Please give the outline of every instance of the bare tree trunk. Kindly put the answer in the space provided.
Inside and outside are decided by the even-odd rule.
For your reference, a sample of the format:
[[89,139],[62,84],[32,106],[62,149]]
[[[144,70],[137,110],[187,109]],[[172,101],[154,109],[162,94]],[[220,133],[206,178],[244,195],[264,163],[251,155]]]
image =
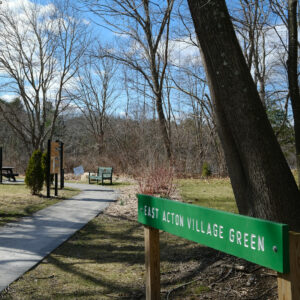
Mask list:
[[298,173],[298,185],[300,188],[300,97],[298,81],[298,75],[297,71],[298,65],[298,41],[297,18],[297,8],[298,0],[288,0],[288,31],[289,35],[288,56],[288,64],[287,62],[288,70],[288,79],[290,96],[291,100],[294,119],[295,145],[296,147],[297,171]]
[[166,149],[167,155],[169,161],[172,162],[172,157],[171,142],[168,131],[167,130],[167,123],[163,109],[162,100],[162,96],[157,96],[156,99],[156,107],[158,114],[159,118],[159,122],[160,128],[164,143],[165,149]]
[[235,34],[226,5],[225,0],[188,0],[189,5],[195,28],[196,33],[201,49],[217,120],[218,133],[222,143],[237,204],[240,213],[265,219],[288,223],[293,230],[300,230],[300,198],[299,191],[269,122]]

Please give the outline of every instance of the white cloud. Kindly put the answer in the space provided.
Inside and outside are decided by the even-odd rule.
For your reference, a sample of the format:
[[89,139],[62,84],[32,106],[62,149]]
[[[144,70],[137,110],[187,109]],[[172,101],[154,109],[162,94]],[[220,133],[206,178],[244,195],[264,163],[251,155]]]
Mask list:
[[199,49],[198,47],[192,44],[189,37],[185,37],[180,40],[170,40],[169,42],[169,46],[171,50],[170,58],[170,62],[180,67],[184,66],[195,65],[201,65],[201,59]]
[[10,102],[14,100],[14,99],[18,97],[18,95],[14,94],[0,94],[0,98],[8,102]]

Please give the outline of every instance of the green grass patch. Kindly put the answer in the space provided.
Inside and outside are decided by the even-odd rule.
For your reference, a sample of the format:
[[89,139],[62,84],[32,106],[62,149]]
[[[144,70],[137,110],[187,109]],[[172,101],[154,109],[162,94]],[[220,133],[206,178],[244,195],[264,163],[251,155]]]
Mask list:
[[37,211],[54,204],[62,200],[70,198],[74,196],[80,192],[80,191],[76,189],[66,188],[58,191],[58,197],[53,197],[54,191],[55,190],[51,190],[51,198],[46,198],[46,190],[43,190],[40,196],[33,196],[25,185],[20,183],[16,184],[10,183],[12,184],[0,184],[0,226],[8,222],[16,221],[20,218],[28,216],[32,214]]
[[230,181],[227,177],[226,179],[209,179],[205,180],[201,179],[182,179],[177,181],[178,188],[182,197],[183,201],[194,204],[226,211],[231,212],[237,213],[237,209]]

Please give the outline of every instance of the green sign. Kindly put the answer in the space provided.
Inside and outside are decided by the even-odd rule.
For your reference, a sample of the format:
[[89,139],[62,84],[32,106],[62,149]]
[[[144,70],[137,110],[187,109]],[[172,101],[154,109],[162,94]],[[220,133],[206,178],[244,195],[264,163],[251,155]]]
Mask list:
[[283,273],[289,272],[288,226],[287,225],[230,213],[171,200],[144,195],[138,195],[138,221],[143,224],[147,225],[196,242],[210,247],[236,256]]

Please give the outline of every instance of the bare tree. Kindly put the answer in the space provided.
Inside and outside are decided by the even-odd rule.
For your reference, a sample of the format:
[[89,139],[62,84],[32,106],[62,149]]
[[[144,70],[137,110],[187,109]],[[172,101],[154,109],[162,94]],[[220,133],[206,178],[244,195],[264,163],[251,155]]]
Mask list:
[[288,0],[288,33],[289,37],[288,52],[288,60],[287,64],[288,70],[288,76],[289,90],[292,107],[293,111],[294,119],[295,142],[297,165],[298,175],[298,185],[300,189],[300,96],[298,78],[298,31],[297,12],[298,0]]
[[116,71],[118,67],[116,61],[100,54],[104,51],[100,49],[100,53],[88,57],[86,62],[78,74],[78,80],[76,80],[75,84],[71,91],[75,100],[76,104],[88,122],[88,129],[94,137],[100,155],[103,151],[105,146],[104,138],[108,123],[108,119],[112,111],[114,103],[119,94],[116,82]]
[[298,188],[273,132],[262,104],[234,31],[227,8],[225,0],[188,0],[189,5],[205,66],[215,112],[218,131],[223,147],[232,184],[238,208],[240,213],[258,217],[288,223],[293,230],[300,230],[299,214],[300,210],[300,197]]
[[30,152],[34,149],[42,149],[46,139],[53,136],[56,121],[59,114],[67,107],[68,103],[65,91],[66,86],[76,74],[79,66],[79,61],[84,52],[86,43],[86,28],[70,7],[67,0],[58,7],[51,4],[44,6],[30,2],[24,3],[16,13],[9,5],[0,9],[0,27],[1,31],[0,42],[0,70],[1,74],[0,89],[3,94],[8,94],[19,97],[26,113],[25,119],[12,111],[9,105],[0,105],[0,109],[7,123],[13,127],[16,133],[20,135]]
[[271,19],[271,9],[268,1],[249,0],[240,0],[240,9],[233,11],[233,15],[232,17],[234,21],[236,31],[239,35],[242,45],[243,52],[249,68],[252,72],[254,81],[258,89],[262,103],[267,108],[266,88],[268,77],[268,73],[272,67],[272,65],[266,63],[266,59],[277,49],[270,49],[270,45],[266,45],[269,32],[273,30],[270,19]]
[[93,0],[82,0],[82,2],[90,8],[90,10],[103,19],[111,31],[118,35],[120,42],[120,51],[107,53],[109,56],[114,58],[131,68],[138,71],[144,77],[151,89],[155,99],[157,113],[159,120],[160,128],[168,158],[171,159],[172,155],[171,141],[168,130],[163,104],[163,90],[166,70],[168,62],[170,25],[170,18],[173,7],[174,0],[167,0],[155,3],[147,0],[105,0],[100,2]]
[[288,77],[288,93],[287,98],[290,98],[293,113],[294,121],[295,144],[298,178],[298,185],[300,188],[300,96],[298,78],[298,52],[300,45],[298,39],[298,27],[297,25],[299,21],[297,16],[298,2],[297,0],[291,0],[287,1],[279,0],[270,1],[273,11],[281,20],[283,25],[287,28],[288,34],[288,45],[286,45],[284,40],[281,39],[282,43],[285,48],[287,52],[287,60],[286,65]]
[[[191,107],[191,112],[189,115],[193,120],[196,130],[195,135],[197,148],[196,157],[193,157],[194,164],[199,164],[201,168],[205,160],[208,161],[208,156],[213,156],[217,161],[218,170],[216,173],[224,175],[226,171],[223,154],[217,134],[217,130],[213,107],[213,104],[210,97],[206,92],[207,86],[207,82],[198,76],[197,77],[196,71],[182,67],[181,68],[182,75],[178,78],[173,78],[174,88],[178,89],[183,94],[187,96],[188,103],[185,103],[185,108]],[[197,70],[201,73],[200,67],[194,69]],[[192,155],[195,155],[194,151]]]

